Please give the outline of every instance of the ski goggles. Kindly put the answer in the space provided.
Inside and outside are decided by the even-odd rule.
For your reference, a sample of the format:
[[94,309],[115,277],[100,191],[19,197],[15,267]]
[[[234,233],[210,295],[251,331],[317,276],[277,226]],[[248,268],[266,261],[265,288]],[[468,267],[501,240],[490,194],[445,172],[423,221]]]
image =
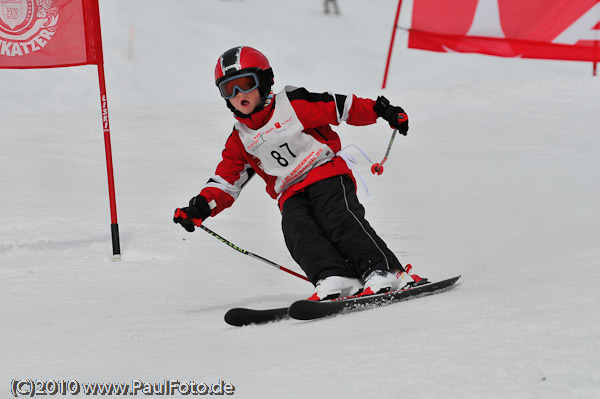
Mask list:
[[253,90],[258,88],[259,84],[259,80],[256,74],[251,72],[242,74],[226,79],[219,83],[218,87],[220,91],[221,96],[225,99],[231,99],[237,94],[236,91],[238,92],[247,93]]

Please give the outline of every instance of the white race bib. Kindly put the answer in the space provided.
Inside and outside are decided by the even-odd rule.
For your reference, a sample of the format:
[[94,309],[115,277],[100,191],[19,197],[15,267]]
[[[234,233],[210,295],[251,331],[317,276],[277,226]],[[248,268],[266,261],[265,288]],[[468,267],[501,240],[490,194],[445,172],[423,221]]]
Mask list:
[[267,174],[277,178],[273,189],[279,194],[292,184],[301,181],[311,169],[331,160],[335,155],[328,145],[321,143],[309,134],[303,133],[304,127],[298,118],[284,90],[276,95],[275,109],[271,118],[263,127],[257,130],[252,130],[242,123],[238,122],[235,127],[239,132],[239,136],[247,152],[260,160],[259,165]]

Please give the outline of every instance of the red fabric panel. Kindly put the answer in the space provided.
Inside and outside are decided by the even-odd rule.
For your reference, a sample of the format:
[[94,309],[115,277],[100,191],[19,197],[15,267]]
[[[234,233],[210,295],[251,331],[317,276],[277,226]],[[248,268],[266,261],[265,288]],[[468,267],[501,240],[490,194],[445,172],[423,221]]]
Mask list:
[[412,25],[409,36],[409,48],[423,49],[432,51],[471,52],[508,57],[538,58],[589,61],[600,61],[600,0],[429,0],[414,0]]
[[13,0],[9,1],[0,1],[0,68],[37,68],[70,66],[86,64],[103,64],[103,59],[98,4],[98,0]]

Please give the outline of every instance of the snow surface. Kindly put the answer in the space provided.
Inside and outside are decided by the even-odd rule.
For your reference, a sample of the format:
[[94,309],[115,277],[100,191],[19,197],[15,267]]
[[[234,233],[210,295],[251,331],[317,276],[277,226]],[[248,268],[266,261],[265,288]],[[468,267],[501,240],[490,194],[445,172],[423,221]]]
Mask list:
[[[461,54],[440,54],[406,49],[406,33],[399,30],[387,90],[380,89],[397,0],[341,0],[341,17],[323,15],[321,1],[263,0],[226,1],[208,0],[101,0],[101,11],[123,262],[111,262],[110,222],[96,71],[95,66],[40,70],[0,70],[0,201],[0,397],[8,397],[12,378],[69,379],[91,382],[161,382],[164,378],[211,383],[221,379],[233,384],[238,398],[600,398],[600,207],[600,78],[591,76],[591,63],[511,59]],[[172,223],[172,211],[198,192],[213,171],[233,121],[212,81],[217,55],[240,43],[257,47],[268,55],[275,72],[277,91],[287,84],[372,98],[382,93],[408,111],[411,121],[409,136],[397,138],[383,175],[375,178],[364,160],[358,167],[370,186],[371,198],[358,188],[369,219],[401,260],[432,279],[463,275],[457,289],[440,295],[315,322],[290,321],[235,329],[222,322],[225,311],[235,306],[276,307],[311,294],[311,285],[234,251],[200,230],[191,235]],[[234,207],[205,224],[241,247],[300,272],[284,246],[276,204],[264,192],[264,184],[257,179],[247,187]],[[383,157],[391,132],[384,122],[365,127],[339,126],[343,144],[359,144],[375,161]],[[411,2],[405,2],[400,25],[407,27]],[[134,27],[133,56],[128,57],[130,27]]]

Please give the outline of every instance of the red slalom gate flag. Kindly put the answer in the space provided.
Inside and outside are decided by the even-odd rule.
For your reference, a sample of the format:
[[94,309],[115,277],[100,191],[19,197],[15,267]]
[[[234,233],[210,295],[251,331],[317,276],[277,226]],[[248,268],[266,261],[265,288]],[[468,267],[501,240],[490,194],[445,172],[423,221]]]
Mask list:
[[74,66],[88,64],[103,64],[103,59],[98,4],[98,0],[0,0],[0,68],[40,68]]
[[470,52],[507,57],[539,58],[548,59],[600,62],[600,0],[414,0],[412,22],[409,37],[408,47],[412,48],[443,52]]
[[98,71],[107,168],[111,219],[111,227],[113,251],[113,260],[121,260],[113,172],[107,97],[106,92],[98,0],[0,0],[0,69],[15,69],[64,67],[91,64],[97,65]]

